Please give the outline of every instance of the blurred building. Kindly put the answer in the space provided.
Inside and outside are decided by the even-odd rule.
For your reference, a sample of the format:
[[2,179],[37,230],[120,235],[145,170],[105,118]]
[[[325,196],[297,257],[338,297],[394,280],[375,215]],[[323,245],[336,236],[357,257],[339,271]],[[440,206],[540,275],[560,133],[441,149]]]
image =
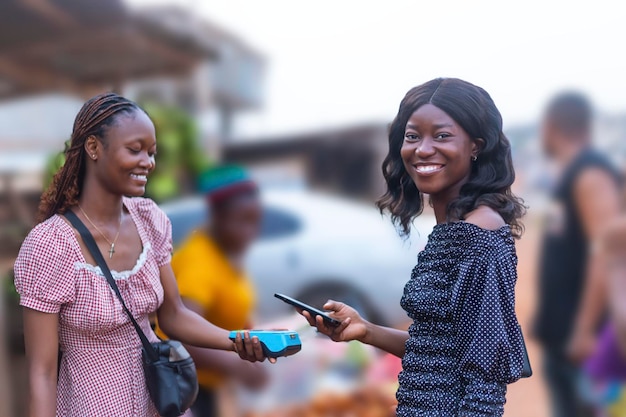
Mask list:
[[[15,115],[20,111],[7,104],[7,100],[46,95],[48,113],[63,115],[63,119],[77,111],[77,103],[101,91],[120,92],[138,100],[153,100],[182,107],[197,116],[209,110],[217,110],[221,124],[215,136],[227,136],[231,130],[231,120],[235,112],[261,106],[265,59],[234,35],[198,17],[187,9],[168,7],[151,7],[131,11],[119,0],[88,2],[80,0],[11,0],[0,3],[0,112],[5,114],[0,132],[0,149],[41,145],[36,138],[19,138],[2,132],[6,130],[32,131]],[[53,124],[46,136],[68,137],[71,126],[71,123]],[[26,107],[38,109],[43,114],[42,101],[29,99]],[[49,118],[43,115],[43,122]]]
[[102,91],[116,91],[139,101],[149,100],[182,108],[198,119],[211,112],[217,115],[218,127],[211,132],[201,131],[202,148],[214,158],[219,158],[222,139],[230,134],[233,115],[238,111],[257,107],[262,104],[262,83],[265,62],[262,56],[248,47],[233,34],[215,26],[186,9],[155,7],[131,10],[120,0],[89,2],[81,0],[9,0],[0,2],[0,156],[0,242],[8,232],[6,225],[17,219],[24,220],[22,205],[17,202],[15,190],[36,195],[27,202],[32,203],[41,188],[40,178],[48,155],[61,150],[63,142],[69,138],[74,117],[85,99]]
[[246,165],[261,183],[297,183],[355,198],[373,200],[379,197],[384,191],[384,183],[381,173],[381,166],[388,149],[387,131],[389,127],[384,123],[371,123],[340,128],[282,136],[277,136],[224,143],[223,158],[227,161]]
[[76,95],[83,99],[103,90],[120,91],[123,85],[130,80],[157,75],[187,75],[200,60],[217,56],[216,44],[192,25],[169,25],[150,14],[139,12],[130,12],[120,0],[89,2],[77,0],[13,0],[1,2],[0,14],[0,98],[4,99],[44,93],[57,92]]
[[234,34],[202,19],[197,18],[186,10],[173,7],[149,7],[141,10],[141,17],[164,27],[179,28],[193,28],[194,33],[209,42],[214,55],[209,59],[204,60],[186,77],[155,77],[129,83],[124,90],[127,95],[140,101],[149,100],[181,107],[193,115],[201,119],[213,116],[217,119],[216,128],[203,132],[204,140],[214,155],[219,156],[221,142],[230,139],[233,128],[233,117],[237,112],[260,108],[263,103],[263,84],[266,62],[264,57],[258,52],[254,50]]

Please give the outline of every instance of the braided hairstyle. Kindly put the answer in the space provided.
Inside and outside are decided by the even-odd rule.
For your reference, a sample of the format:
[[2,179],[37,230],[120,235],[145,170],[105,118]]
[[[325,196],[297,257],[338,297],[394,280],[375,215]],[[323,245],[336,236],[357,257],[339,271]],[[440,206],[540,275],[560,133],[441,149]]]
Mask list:
[[90,136],[94,136],[102,141],[105,137],[106,132],[116,121],[120,115],[129,115],[137,111],[143,111],[135,102],[113,93],[105,93],[93,97],[84,104],[76,116],[69,145],[65,151],[65,163],[54,176],[50,185],[42,195],[38,211],[37,221],[41,222],[58,213],[63,214],[71,207],[77,205],[82,190],[85,173],[86,161],[86,154],[85,143]]

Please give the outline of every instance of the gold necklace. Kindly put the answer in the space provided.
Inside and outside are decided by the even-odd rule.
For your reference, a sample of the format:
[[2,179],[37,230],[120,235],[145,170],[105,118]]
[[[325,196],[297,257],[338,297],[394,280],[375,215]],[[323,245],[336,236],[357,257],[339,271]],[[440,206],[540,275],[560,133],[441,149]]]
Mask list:
[[121,228],[122,218],[122,214],[120,214],[120,218],[117,233],[113,241],[111,242],[101,230],[93,223],[89,217],[85,212],[79,204],[78,207],[82,213],[89,222],[100,234],[110,245],[109,254],[110,260],[115,252],[115,244],[120,234]]

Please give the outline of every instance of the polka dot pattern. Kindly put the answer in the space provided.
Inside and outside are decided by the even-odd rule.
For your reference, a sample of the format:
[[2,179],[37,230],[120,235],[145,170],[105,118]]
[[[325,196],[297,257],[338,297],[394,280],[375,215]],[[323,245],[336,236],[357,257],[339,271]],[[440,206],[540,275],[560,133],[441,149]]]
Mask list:
[[429,237],[427,245],[418,257],[418,262],[405,289],[401,304],[413,321],[409,332],[397,396],[399,404],[396,414],[400,417],[502,416],[507,384],[521,378],[523,359],[523,338],[516,318],[514,289],[517,276],[517,257],[509,226],[492,231],[464,222],[438,224]]

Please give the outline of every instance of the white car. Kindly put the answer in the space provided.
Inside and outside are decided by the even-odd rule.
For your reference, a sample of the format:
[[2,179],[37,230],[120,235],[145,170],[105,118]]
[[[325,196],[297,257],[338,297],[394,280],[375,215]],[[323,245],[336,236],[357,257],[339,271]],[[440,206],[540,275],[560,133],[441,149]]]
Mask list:
[[[380,215],[375,207],[320,193],[297,189],[269,189],[262,192],[264,214],[261,235],[247,256],[248,272],[254,281],[257,291],[259,321],[273,320],[281,314],[290,311],[290,307],[273,297],[274,293],[283,293],[320,308],[327,299],[341,300],[353,306],[369,319],[377,323],[392,325],[407,322],[407,317],[399,303],[406,283],[417,260],[417,253],[422,250],[436,220],[431,216],[421,216],[416,220],[411,237],[407,240],[400,237],[388,218]],[[161,205],[172,221],[174,246],[178,245],[190,231],[207,220],[208,214],[204,199],[197,197]]]

